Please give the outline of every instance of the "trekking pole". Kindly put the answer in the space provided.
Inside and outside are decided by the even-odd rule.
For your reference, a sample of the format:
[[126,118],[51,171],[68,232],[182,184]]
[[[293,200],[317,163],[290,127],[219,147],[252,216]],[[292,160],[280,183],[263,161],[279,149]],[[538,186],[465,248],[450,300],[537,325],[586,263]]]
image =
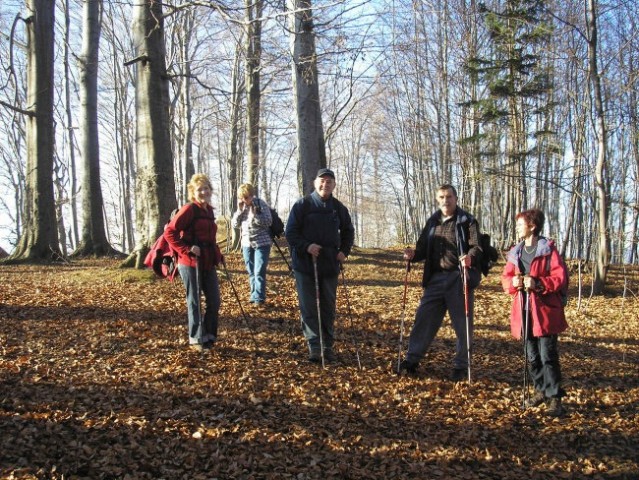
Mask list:
[[464,265],[462,271],[463,269],[463,284],[464,296],[465,310],[466,332],[467,360],[467,368],[468,384],[471,385],[471,352],[470,329],[469,299],[468,284],[468,267]]
[[196,279],[197,301],[197,306],[199,326],[199,334],[200,344],[203,344],[204,332],[204,323],[202,315],[201,302],[201,286],[200,257],[196,255]]
[[[525,309],[524,336],[524,359],[525,357],[524,366],[523,391],[522,392],[522,408],[525,409],[526,407],[526,402],[529,397],[528,374],[528,363],[527,348],[529,329],[529,305],[530,292],[526,292]],[[523,300],[521,296],[523,294],[523,290],[520,290],[520,305],[523,305]]]
[[346,296],[348,312],[349,313],[351,332],[351,339],[354,346],[356,350],[356,356],[358,364],[358,369],[361,370],[362,368],[360,357],[360,351],[359,344],[356,343],[354,337],[354,330],[353,317],[351,308],[350,303],[350,299],[346,283],[343,264],[340,263],[340,268],[342,276],[342,282]]
[[325,362],[324,349],[322,327],[321,315],[320,306],[320,298],[319,285],[317,263],[317,258],[313,255],[314,278],[315,284],[316,300],[318,323],[320,344],[322,368],[325,368]]
[[254,332],[252,327],[244,310],[240,299],[224,260],[222,260],[222,264],[226,275],[233,292],[238,304],[243,318],[246,325],[249,330],[256,353],[258,352],[258,347]]
[[408,280],[410,269],[410,261],[407,260],[406,263],[404,286],[402,305],[402,315],[400,325],[400,332],[398,354],[398,359],[397,372],[400,373],[400,368],[403,346],[403,340],[405,320],[407,297],[407,292]]
[[278,251],[283,259],[288,268],[290,276],[291,275],[293,274],[293,270],[285,255],[278,244],[275,239],[275,237],[272,237],[272,241]]

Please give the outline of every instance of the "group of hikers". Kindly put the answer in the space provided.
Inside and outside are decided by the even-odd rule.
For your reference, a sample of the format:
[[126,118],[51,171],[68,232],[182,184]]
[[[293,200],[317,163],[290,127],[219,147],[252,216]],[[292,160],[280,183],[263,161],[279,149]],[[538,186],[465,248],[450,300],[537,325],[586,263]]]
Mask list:
[[[424,262],[422,283],[423,293],[416,310],[406,353],[397,366],[396,374],[415,374],[441,326],[447,311],[456,335],[456,346],[451,379],[458,382],[470,377],[470,353],[473,337],[473,311],[474,291],[481,279],[480,264],[482,253],[478,221],[458,205],[457,191],[452,185],[444,184],[435,191],[438,208],[427,221],[414,248],[405,249],[403,256],[408,268],[411,263]],[[548,416],[563,415],[561,377],[557,338],[567,327],[562,296],[568,281],[567,269],[553,241],[541,235],[545,220],[544,213],[536,208],[516,214],[516,233],[520,240],[509,252],[501,278],[503,290],[512,296],[511,333],[515,338],[524,339],[525,360],[535,393],[524,398],[526,408],[545,404]],[[290,250],[301,318],[302,332],[308,347],[308,361],[322,364],[336,361],[334,328],[338,275],[353,246],[354,229],[348,209],[333,194],[336,184],[335,173],[323,167],[317,172],[312,193],[298,200],[291,209],[284,232]],[[217,338],[220,295],[216,267],[225,261],[216,242],[217,227],[211,203],[212,185],[206,174],[194,174],[188,185],[190,203],[183,206],[165,229],[165,238],[178,253],[178,270],[186,289],[189,342],[191,348],[202,352],[212,348]],[[272,219],[270,207],[257,196],[252,184],[243,184],[237,190],[237,207],[231,218],[232,228],[240,228],[242,254],[248,274],[250,290],[249,302],[258,306],[266,303],[266,273],[272,240],[269,229]],[[200,292],[204,293],[205,305],[203,318],[200,303]]]

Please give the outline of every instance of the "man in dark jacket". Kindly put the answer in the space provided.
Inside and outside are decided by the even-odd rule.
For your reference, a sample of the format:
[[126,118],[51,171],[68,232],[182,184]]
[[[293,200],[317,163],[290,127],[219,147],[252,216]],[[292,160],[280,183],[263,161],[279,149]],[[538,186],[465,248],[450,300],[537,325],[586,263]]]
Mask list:
[[[440,208],[429,219],[419,238],[415,249],[405,249],[404,259],[411,262],[426,261],[422,280],[423,294],[415,314],[415,320],[410,336],[407,354],[398,367],[398,373],[414,373],[440,328],[446,311],[448,311],[457,338],[456,353],[453,364],[452,380],[457,381],[463,380],[468,369],[468,345],[472,343],[473,319],[473,289],[479,284],[481,273],[478,268],[480,264],[479,229],[475,218],[457,206],[457,191],[452,185],[444,184],[437,189],[437,201]],[[468,326],[470,341],[467,340],[467,332],[463,277],[465,269],[468,281],[468,305],[469,311]]]
[[[299,200],[293,205],[287,221],[285,234],[290,247],[302,322],[302,329],[309,348],[309,361],[318,363],[323,360],[330,362],[335,361],[335,355],[333,350],[337,284],[341,265],[349,254],[354,243],[354,230],[348,209],[331,195],[336,185],[334,172],[325,168],[319,170],[314,183],[315,189],[313,193]],[[317,306],[316,285],[319,290],[319,313]]]

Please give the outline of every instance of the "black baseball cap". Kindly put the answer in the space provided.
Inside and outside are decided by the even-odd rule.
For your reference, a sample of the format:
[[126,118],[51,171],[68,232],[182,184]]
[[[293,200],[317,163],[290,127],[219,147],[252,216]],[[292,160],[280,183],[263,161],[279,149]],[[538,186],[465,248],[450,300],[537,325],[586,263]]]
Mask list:
[[323,169],[319,169],[317,173],[317,178],[325,176],[329,176],[335,179],[335,175],[333,171],[327,168],[321,168]]

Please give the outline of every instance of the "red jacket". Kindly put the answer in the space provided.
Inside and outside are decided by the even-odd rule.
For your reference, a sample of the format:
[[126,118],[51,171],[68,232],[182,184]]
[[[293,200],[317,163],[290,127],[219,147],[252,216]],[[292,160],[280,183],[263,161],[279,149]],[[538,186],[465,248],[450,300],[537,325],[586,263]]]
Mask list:
[[216,237],[217,227],[213,213],[213,209],[210,205],[195,202],[187,204],[180,208],[179,212],[174,216],[165,229],[164,236],[170,244],[178,253],[178,264],[196,267],[196,257],[189,252],[192,245],[199,245],[201,249],[200,266],[203,270],[211,270],[222,261],[222,255],[216,243]]
[[[538,241],[536,254],[531,263],[529,276],[536,278],[541,285],[539,290],[530,294],[530,321],[532,321],[532,332],[535,337],[561,333],[567,329],[568,325],[566,320],[560,292],[567,284],[568,278],[565,265],[552,241],[540,236]],[[518,292],[512,285],[512,278],[521,273],[519,267],[519,260],[523,245],[523,241],[510,250],[501,278],[504,291],[512,295],[513,299],[511,310],[511,334],[517,339],[521,338],[522,330],[522,307],[521,303],[525,297]]]

